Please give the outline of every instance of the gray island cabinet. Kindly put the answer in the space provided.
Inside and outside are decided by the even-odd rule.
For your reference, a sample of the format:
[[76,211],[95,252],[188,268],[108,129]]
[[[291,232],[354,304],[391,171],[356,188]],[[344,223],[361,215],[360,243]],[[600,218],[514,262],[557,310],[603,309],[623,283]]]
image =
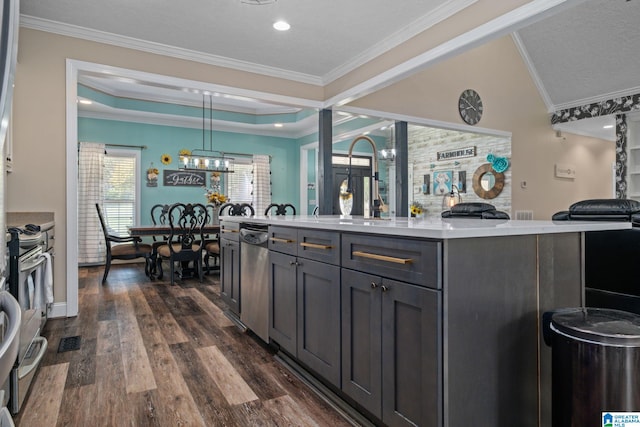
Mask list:
[[240,286],[241,282],[240,273],[240,253],[239,230],[239,224],[235,223],[227,222],[222,224],[221,223],[220,234],[221,278],[220,282],[221,286],[221,297],[228,306],[230,311],[238,317],[240,313]]
[[297,217],[222,218],[222,221],[270,224],[270,319],[269,340],[335,393],[376,424],[395,426],[430,426],[463,427],[471,425],[541,427],[550,425],[550,350],[542,343],[541,313],[556,308],[584,305],[584,231],[630,228],[629,223],[473,220],[459,219],[436,221],[405,219],[384,220],[376,219],[301,216]]
[[340,295],[339,232],[321,232],[304,229],[299,230],[283,227],[271,226],[269,230],[270,268],[270,339],[276,342],[291,355],[336,387],[340,387]]

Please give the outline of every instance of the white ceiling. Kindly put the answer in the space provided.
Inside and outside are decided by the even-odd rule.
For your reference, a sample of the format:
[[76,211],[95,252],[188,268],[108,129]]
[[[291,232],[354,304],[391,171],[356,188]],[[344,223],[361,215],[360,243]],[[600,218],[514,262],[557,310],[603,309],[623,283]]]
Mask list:
[[[640,0],[590,0],[519,30],[517,36],[521,42],[533,74],[539,80],[539,89],[551,111],[588,104],[625,95],[640,93]],[[559,130],[615,141],[615,127],[603,128],[615,124],[615,117],[609,116],[573,122],[555,126]]]
[[[248,5],[239,0],[110,0],[59,0],[55,1],[21,0],[22,25],[67,34],[113,42],[152,46],[181,57],[206,58],[210,62],[316,84],[326,84],[471,4],[477,0],[404,0],[400,3],[381,0],[278,0],[271,5]],[[571,7],[519,30],[514,36],[550,111],[597,101],[610,97],[640,92],[640,0],[567,0]],[[95,76],[85,78],[84,83],[118,96],[147,98],[151,96],[186,104],[201,102],[201,95],[171,88],[145,87],[144,82],[123,82]],[[236,100],[223,108],[246,110],[261,114],[285,107],[248,100]],[[579,132],[614,140],[612,130],[602,134],[601,120],[593,125],[586,121],[564,125],[563,131],[571,131],[570,125],[582,126]],[[292,25],[289,32],[276,32],[271,26],[277,19],[286,19]]]
[[[27,16],[85,28],[174,48],[227,59],[231,62],[258,64],[262,69],[271,68],[295,78],[320,83],[320,79],[331,79],[343,74],[343,69],[350,69],[392,47],[472,3],[477,0],[402,0],[401,4],[386,0],[279,0],[274,3],[256,6],[237,0],[137,0],[59,0],[55,1],[21,0],[21,14]],[[288,32],[274,31],[272,23],[284,18],[292,25]]]

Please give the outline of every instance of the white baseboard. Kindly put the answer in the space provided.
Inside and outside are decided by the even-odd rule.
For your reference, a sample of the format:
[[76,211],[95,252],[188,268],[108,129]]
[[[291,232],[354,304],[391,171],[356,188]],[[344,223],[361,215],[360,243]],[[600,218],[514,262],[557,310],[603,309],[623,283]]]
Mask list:
[[49,314],[49,318],[64,318],[68,317],[67,314],[67,306],[66,302],[62,302],[58,303],[53,303],[50,307]]

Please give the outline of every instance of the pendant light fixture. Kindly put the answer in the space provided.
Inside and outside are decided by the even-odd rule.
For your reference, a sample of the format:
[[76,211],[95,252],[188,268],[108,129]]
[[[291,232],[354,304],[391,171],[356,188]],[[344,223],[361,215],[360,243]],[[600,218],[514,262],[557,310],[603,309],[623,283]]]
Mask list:
[[444,194],[443,198],[443,202],[442,206],[443,210],[448,210],[457,204],[462,202],[462,198],[459,192],[458,187],[454,184],[452,184],[450,192]]
[[179,153],[179,157],[183,167],[180,168],[184,170],[207,171],[225,173],[233,173],[234,159],[224,155],[224,152],[213,150],[213,106],[212,95],[209,95],[209,147],[205,149],[206,137],[206,95],[203,94],[202,113],[202,149],[193,149],[189,154]]

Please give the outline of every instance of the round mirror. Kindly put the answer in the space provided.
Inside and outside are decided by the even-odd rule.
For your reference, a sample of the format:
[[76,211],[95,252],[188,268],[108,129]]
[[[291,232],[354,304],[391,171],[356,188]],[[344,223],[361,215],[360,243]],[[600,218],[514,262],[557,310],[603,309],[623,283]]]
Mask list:
[[484,174],[481,178],[481,186],[485,191],[489,191],[494,187],[495,183],[495,177],[492,172],[489,171]]
[[487,163],[480,166],[475,172],[472,181],[474,192],[480,197],[484,199],[492,199],[498,196],[501,192],[504,186],[504,174],[493,170],[491,164]]

